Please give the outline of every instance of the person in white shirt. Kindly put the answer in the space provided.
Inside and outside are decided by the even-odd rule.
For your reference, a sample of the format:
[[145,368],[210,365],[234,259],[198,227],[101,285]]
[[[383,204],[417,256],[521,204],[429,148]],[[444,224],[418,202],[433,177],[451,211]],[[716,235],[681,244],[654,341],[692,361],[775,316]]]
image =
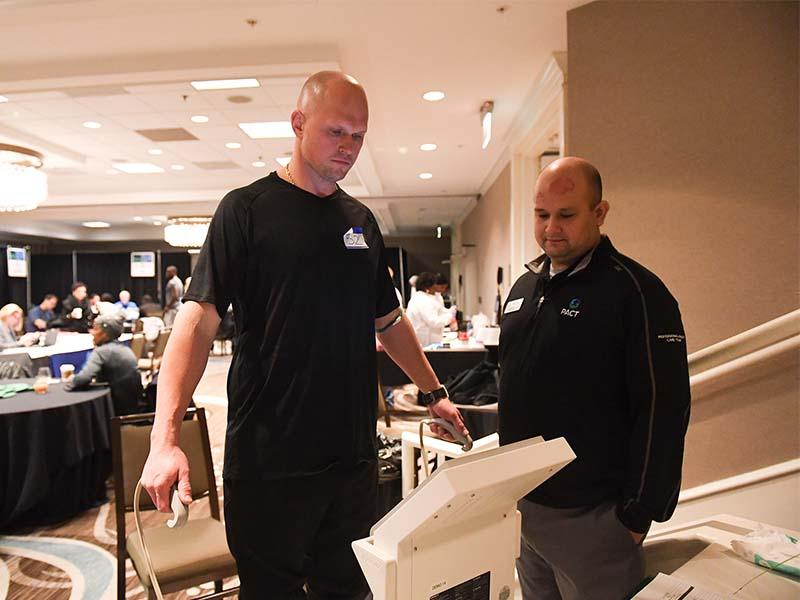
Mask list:
[[435,275],[430,273],[421,273],[418,278],[416,284],[417,292],[411,298],[408,305],[407,315],[413,326],[421,346],[425,347],[442,341],[443,328],[454,322],[454,313],[452,309],[447,309],[436,295],[435,288]]

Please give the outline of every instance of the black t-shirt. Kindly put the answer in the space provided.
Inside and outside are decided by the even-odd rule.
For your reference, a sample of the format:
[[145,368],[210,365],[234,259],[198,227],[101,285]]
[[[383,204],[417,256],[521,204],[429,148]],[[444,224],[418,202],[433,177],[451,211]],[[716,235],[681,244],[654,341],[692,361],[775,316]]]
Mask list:
[[362,204],[340,190],[327,197],[317,197],[281,179],[275,173],[226,195],[215,213],[184,301],[214,303],[221,318],[233,303],[237,336],[228,381],[228,418],[224,472],[226,478],[263,479],[318,472],[334,464],[351,464],[364,459],[375,459],[375,435],[377,380],[374,320],[396,309],[398,304],[385,262],[383,239],[373,214]]

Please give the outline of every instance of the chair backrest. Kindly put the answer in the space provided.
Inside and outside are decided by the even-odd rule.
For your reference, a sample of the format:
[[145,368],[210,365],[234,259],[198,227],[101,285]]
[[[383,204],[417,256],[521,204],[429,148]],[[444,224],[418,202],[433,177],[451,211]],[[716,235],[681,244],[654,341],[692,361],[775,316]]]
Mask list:
[[167,328],[161,330],[155,344],[153,351],[153,358],[159,358],[163,356],[168,340],[171,334],[171,328]]
[[143,333],[137,333],[132,336],[130,343],[130,348],[137,360],[142,357],[145,345],[145,337]]
[[2,368],[3,373],[0,377],[0,379],[7,378],[19,378],[32,377],[34,373],[34,369],[33,362],[29,354],[25,353],[12,353],[1,356],[0,360],[0,364],[5,364]]
[[[155,413],[116,417],[112,418],[112,449],[114,468],[115,502],[117,506],[118,524],[120,514],[124,523],[124,513],[133,511],[133,498],[136,485],[139,480],[150,449],[150,434]],[[219,520],[219,507],[205,412],[202,408],[189,408],[187,412],[187,419],[183,421],[180,436],[180,446],[188,458],[190,469],[190,481],[194,499],[209,495],[212,516]],[[148,494],[141,494],[141,510],[152,510],[154,506]]]

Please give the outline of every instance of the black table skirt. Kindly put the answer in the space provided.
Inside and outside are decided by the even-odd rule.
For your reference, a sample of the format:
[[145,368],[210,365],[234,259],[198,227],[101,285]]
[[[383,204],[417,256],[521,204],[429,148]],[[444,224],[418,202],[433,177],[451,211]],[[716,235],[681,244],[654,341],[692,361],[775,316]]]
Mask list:
[[[26,392],[11,399],[0,399],[0,532],[10,532],[20,528],[50,524],[67,519],[106,500],[105,481],[111,473],[110,440],[110,420],[113,415],[113,405],[107,387],[81,392],[65,392],[60,384],[52,384],[49,394],[41,396]],[[33,410],[22,412],[19,406],[27,401]],[[42,407],[43,402],[52,407]]]
[[[444,382],[448,377],[476,366],[488,356],[486,349],[475,349],[477,350],[426,351],[425,354],[440,382]],[[412,383],[405,373],[392,361],[387,352],[377,352],[377,363],[381,384],[385,386],[398,386]]]

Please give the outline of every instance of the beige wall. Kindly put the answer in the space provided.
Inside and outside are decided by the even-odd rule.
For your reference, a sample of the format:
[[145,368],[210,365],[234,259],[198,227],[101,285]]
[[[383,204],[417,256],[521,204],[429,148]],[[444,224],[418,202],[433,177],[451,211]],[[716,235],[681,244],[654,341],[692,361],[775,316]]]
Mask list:
[[653,3],[597,2],[568,12],[567,152],[585,157],[600,169],[612,209],[605,228],[618,248],[660,275],[681,303],[691,352],[792,310],[799,306],[798,290],[798,4],[789,2]]
[[[612,207],[606,229],[619,249],[653,270],[665,281],[680,302],[691,352],[799,307],[798,186],[798,4],[789,2],[653,3],[596,2],[568,12],[567,153],[583,156],[597,165],[604,178],[606,196]],[[692,420],[687,440],[684,488],[800,456],[797,356],[782,361],[737,387],[694,399]]]
[[[460,296],[464,305],[463,309],[468,316],[481,311],[491,318],[497,291],[496,276],[498,267],[503,267],[504,273],[503,298],[512,283],[507,280],[510,267],[510,166],[506,166],[485,194],[479,198],[477,204],[460,226],[460,244],[465,245],[475,244],[475,247],[465,247],[460,260],[459,272],[462,276],[463,288]],[[460,253],[461,248],[453,248],[454,254]]]

